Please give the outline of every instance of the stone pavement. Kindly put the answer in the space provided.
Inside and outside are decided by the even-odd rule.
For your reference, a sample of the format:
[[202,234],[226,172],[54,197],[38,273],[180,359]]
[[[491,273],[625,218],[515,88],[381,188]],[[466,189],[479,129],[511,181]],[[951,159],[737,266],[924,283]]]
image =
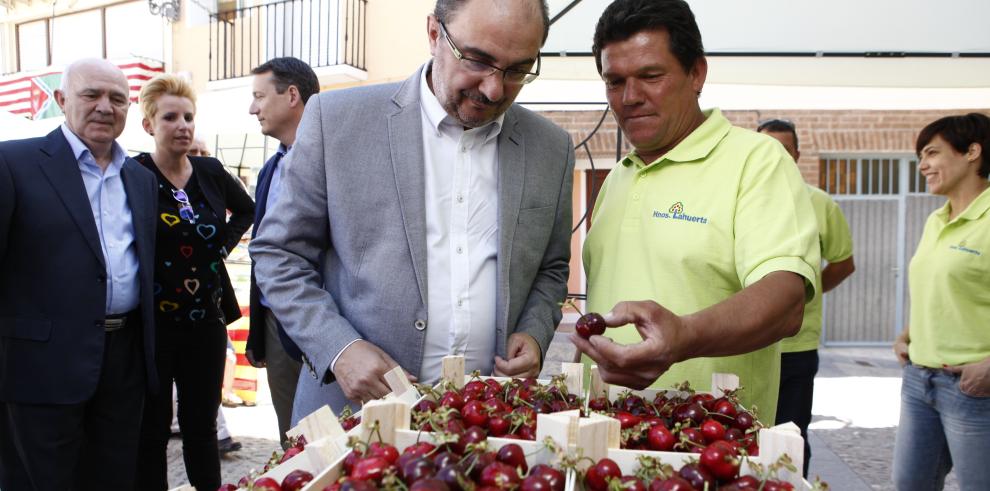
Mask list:
[[[836,491],[893,490],[889,473],[899,408],[900,370],[888,346],[875,348],[829,348],[820,350],[821,366],[817,379],[810,438],[812,449],[810,477],[819,476]],[[243,444],[243,448],[222,460],[223,482],[235,482],[253,469],[260,469],[278,446],[276,422],[263,369],[259,374],[258,404],[254,407],[224,408],[230,430],[235,439]],[[574,351],[564,333],[558,333],[548,354],[543,376],[558,373],[562,361],[570,360]],[[169,446],[170,485],[174,487],[186,482],[179,439],[172,439]],[[955,491],[959,487],[951,473],[945,489]]]

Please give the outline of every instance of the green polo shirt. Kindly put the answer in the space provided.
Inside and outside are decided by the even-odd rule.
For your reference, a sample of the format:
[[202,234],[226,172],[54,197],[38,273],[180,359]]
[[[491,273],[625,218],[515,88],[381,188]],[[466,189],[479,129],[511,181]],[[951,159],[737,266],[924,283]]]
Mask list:
[[[597,198],[583,254],[588,283],[588,310],[606,313],[619,301],[652,299],[680,316],[693,313],[725,300],[774,271],[791,271],[805,277],[807,299],[814,298],[816,269],[820,262],[815,220],[805,184],[784,148],[770,137],[731,125],[717,109],[706,112],[706,121],[668,153],[647,166],[633,151],[610,172]],[[774,422],[779,381],[779,342],[757,351],[737,356],[694,359],[673,365],[653,386],[668,387],[686,380],[700,390],[709,390],[712,372],[735,373],[741,378],[744,405],[759,405],[761,421]],[[625,345],[642,340],[632,325],[607,330],[608,336]]]
[[932,213],[927,220],[919,245],[909,267],[910,305],[910,335],[909,354],[913,364],[935,368],[976,362],[990,357],[990,188],[984,191],[961,213],[953,220],[949,221],[950,203]]
[[[808,188],[818,228],[818,235],[822,260],[832,263],[847,260],[853,253],[853,246],[850,228],[838,204],[824,191],[809,184]],[[800,332],[794,336],[781,341],[781,351],[785,353],[815,350],[818,348],[822,327],[822,302],[821,271],[816,269],[816,295],[805,307],[803,322]]]

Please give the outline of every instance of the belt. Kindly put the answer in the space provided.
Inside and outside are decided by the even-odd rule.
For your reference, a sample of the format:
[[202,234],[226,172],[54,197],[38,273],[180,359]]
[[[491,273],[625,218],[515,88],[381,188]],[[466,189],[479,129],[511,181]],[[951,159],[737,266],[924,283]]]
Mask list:
[[139,320],[140,310],[136,309],[123,314],[115,314],[107,315],[104,320],[100,322],[98,320],[98,325],[101,325],[107,333],[113,332],[121,329]]

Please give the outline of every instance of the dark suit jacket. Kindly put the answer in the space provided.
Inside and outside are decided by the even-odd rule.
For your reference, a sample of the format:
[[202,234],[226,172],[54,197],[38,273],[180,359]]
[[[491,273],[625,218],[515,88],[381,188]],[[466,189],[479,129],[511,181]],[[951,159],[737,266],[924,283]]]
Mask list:
[[[264,361],[266,356],[264,311],[260,302],[261,296],[255,276],[254,260],[252,261],[251,272],[250,305],[250,328],[246,349],[251,350],[255,360]],[[256,201],[255,214],[252,235],[257,234],[259,225],[267,210],[266,206],[278,155],[276,154],[267,161],[259,173],[256,188]],[[297,361],[301,361],[302,353],[298,347],[285,332],[280,324],[278,330],[279,337],[287,354]]]
[[[227,171],[219,160],[211,157],[203,157],[189,156],[197,183],[202,191],[208,204],[217,217],[225,218],[229,209],[231,214],[228,220],[221,220],[219,232],[224,238],[223,245],[227,252],[232,252],[245,232],[251,224],[254,213],[254,204],[241,182]],[[222,295],[220,307],[226,323],[230,324],[241,317],[240,310],[230,278],[222,261],[218,272],[221,278]],[[146,166],[155,166],[150,154],[143,153],[134,158]]]
[[[92,398],[98,383],[103,359],[105,332],[100,322],[105,318],[107,273],[98,232],[79,168],[70,146],[59,128],[45,137],[0,143],[0,400],[26,404],[76,404]],[[157,387],[154,359],[153,268],[157,205],[155,176],[129,157],[123,165],[121,175],[132,215],[139,266],[139,298],[144,325],[128,327],[141,329],[148,387]]]

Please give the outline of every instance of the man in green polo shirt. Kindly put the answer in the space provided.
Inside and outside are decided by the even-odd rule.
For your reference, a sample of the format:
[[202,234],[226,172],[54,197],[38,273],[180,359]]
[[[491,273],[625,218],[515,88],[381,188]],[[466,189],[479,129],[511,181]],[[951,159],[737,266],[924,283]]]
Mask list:
[[588,309],[605,313],[608,326],[636,325],[607,330],[608,337],[571,338],[579,350],[596,362],[605,382],[637,388],[668,385],[687,380],[700,389],[709,389],[712,372],[737,374],[743,387],[743,404],[758,406],[760,420],[774,422],[779,378],[779,340],[799,332],[805,302],[814,297],[819,257],[815,220],[805,184],[783,148],[769,137],[731,125],[717,109],[702,111],[697,100],[708,73],[700,33],[688,5],[683,0],[618,0],[605,9],[596,29],[593,50],[616,121],[634,148],[610,173],[598,196],[583,253],[588,282]]
[[[812,206],[814,210],[822,259],[828,263],[816,280],[819,287],[814,299],[806,305],[800,333],[781,341],[781,352],[780,385],[776,419],[776,423],[794,422],[800,429],[805,442],[804,465],[804,476],[807,477],[811,451],[807,433],[812,415],[814,380],[819,365],[818,348],[822,325],[822,295],[833,289],[854,272],[855,268],[853,258],[853,247],[850,228],[839,206],[827,193],[815,186],[808,185]],[[756,131],[768,135],[779,141],[795,163],[799,160],[798,136],[794,124],[788,120],[772,119],[760,123]]]

